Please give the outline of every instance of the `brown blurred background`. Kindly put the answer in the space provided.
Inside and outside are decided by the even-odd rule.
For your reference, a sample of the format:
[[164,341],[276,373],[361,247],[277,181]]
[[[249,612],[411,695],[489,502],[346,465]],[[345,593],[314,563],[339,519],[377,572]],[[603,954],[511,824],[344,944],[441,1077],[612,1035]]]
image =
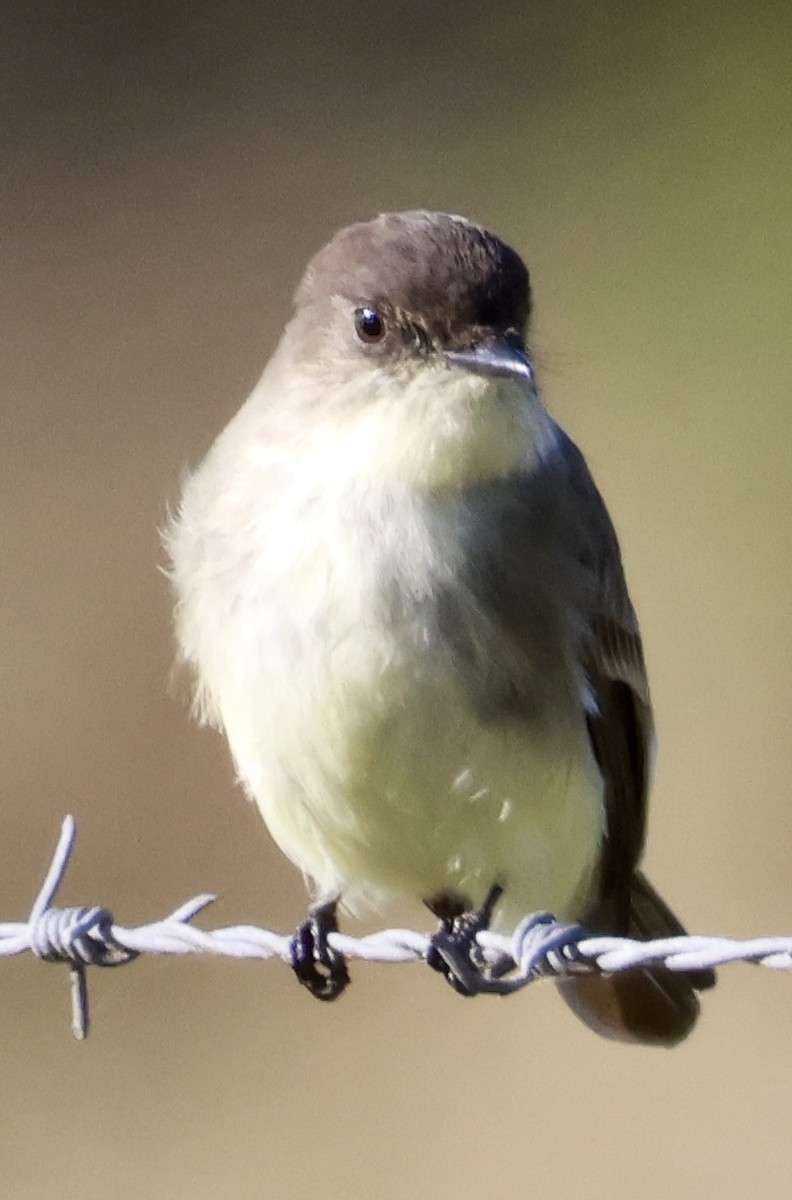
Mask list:
[[[158,4],[9,3],[0,16],[3,265],[0,364],[0,762],[0,917],[23,920],[67,810],[80,820],[78,851],[63,899],[107,903],[126,924],[156,918],[197,890],[220,893],[209,924],[253,921],[288,930],[303,913],[304,889],[234,785],[224,745],[168,696],[170,614],[157,533],[185,465],[194,464],[249,390],[274,345],[306,258],[340,225],[390,207],[441,206],[483,220],[513,242],[531,263],[537,306],[534,340],[547,402],[585,449],[618,524],[647,646],[661,741],[647,866],[695,931],[741,935],[792,932],[790,695],[792,200],[792,12],[787,5],[686,3],[288,4],[172,1]],[[353,988],[337,1007],[316,1005],[279,966],[151,959],[93,978],[95,1030],[84,1046],[69,1036],[66,971],[18,958],[0,966],[0,1196],[20,1200],[405,1197],[787,1197],[792,1054],[792,978],[739,966],[724,971],[693,1039],[672,1053],[609,1046],[575,1023],[548,986],[508,1001],[464,1002],[419,968],[355,967]]]

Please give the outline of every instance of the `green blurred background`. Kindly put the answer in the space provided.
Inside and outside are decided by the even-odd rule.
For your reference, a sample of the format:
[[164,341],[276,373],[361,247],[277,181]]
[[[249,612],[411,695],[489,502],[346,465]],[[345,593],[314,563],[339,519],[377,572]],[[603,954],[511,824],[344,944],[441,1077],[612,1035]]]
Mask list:
[[[792,570],[790,364],[792,209],[792,10],[787,4],[619,3],[256,4],[10,3],[0,13],[3,259],[0,364],[0,762],[0,916],[24,919],[65,811],[76,813],[82,832],[64,900],[107,903],[126,924],[156,918],[197,890],[220,893],[211,924],[252,921],[288,930],[303,913],[304,889],[234,785],[224,745],[166,694],[172,653],[169,603],[157,533],[185,465],[195,463],[252,386],[277,338],[305,260],[340,224],[402,206],[446,207],[485,222],[515,244],[531,264],[537,309],[533,336],[548,404],[585,449],[621,533],[633,594],[642,619],[661,739],[647,863],[653,878],[695,931],[740,935],[792,932],[789,589]],[[340,1005],[316,1005],[279,966],[151,959],[93,978],[95,1030],[84,1046],[69,1039],[66,971],[18,958],[0,967],[0,1196],[20,1200],[410,1197],[787,1197],[792,1050],[792,978],[742,966],[725,970],[693,1038],[671,1053],[607,1045],[574,1022],[549,986],[508,1001],[463,1002],[424,969],[359,965]]]

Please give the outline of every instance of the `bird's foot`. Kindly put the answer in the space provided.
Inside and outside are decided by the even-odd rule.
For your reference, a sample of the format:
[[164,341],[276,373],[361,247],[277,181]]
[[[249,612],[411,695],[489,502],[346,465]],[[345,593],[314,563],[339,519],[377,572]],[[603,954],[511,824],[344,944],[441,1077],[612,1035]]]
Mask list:
[[337,931],[337,898],[311,908],[308,918],[297,930],[291,942],[292,968],[299,982],[305,986],[315,998],[324,1001],[333,1001],[341,995],[350,981],[346,960],[342,954],[331,947],[328,938],[329,934]]
[[431,940],[426,959],[430,967],[445,976],[450,985],[461,995],[471,996],[488,989],[486,982],[512,968],[514,964],[509,960],[492,968],[487,967],[477,940],[477,934],[489,928],[494,909],[504,889],[496,884],[492,888],[480,909],[443,917],[441,927]]

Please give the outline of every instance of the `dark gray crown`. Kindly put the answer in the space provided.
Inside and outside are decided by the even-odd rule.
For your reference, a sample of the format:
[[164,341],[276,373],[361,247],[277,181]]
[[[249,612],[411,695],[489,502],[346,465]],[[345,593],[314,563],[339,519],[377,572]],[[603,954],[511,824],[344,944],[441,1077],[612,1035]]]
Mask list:
[[311,261],[295,298],[299,307],[309,307],[336,293],[356,304],[387,307],[419,320],[429,328],[451,332],[472,328],[524,331],[530,311],[529,273],[519,255],[495,235],[463,218],[435,212],[416,211],[383,214],[369,222],[355,224],[340,231]]

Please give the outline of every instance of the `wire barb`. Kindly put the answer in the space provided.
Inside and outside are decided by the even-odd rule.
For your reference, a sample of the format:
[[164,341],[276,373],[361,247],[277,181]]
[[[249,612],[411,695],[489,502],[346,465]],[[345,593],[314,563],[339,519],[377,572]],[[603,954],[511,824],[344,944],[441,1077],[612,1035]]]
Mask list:
[[[54,902],[73,852],[77,830],[74,817],[66,816],[50,867],[26,922],[0,922],[0,958],[30,952],[45,962],[69,963],[73,1034],[82,1041],[89,1032],[87,968],[124,966],[144,953],[179,955],[199,953],[258,960],[277,958],[292,965],[294,938],[254,926],[235,926],[205,932],[190,923],[216,899],[212,894],[201,894],[187,901],[162,920],[130,929],[117,924],[109,909],[98,907],[55,907]],[[658,965],[673,971],[696,971],[737,962],[755,963],[777,970],[792,970],[792,937],[765,937],[742,941],[719,937],[682,936],[645,942],[628,938],[593,935],[580,926],[560,923],[549,912],[527,915],[510,938],[484,930],[477,934],[480,962],[457,963],[453,948],[439,947],[453,969],[465,968],[465,986],[473,993],[511,994],[543,978],[593,972],[611,973]],[[357,938],[335,931],[326,936],[331,949],[346,958],[390,963],[424,961],[437,941],[430,935],[394,928]]]

